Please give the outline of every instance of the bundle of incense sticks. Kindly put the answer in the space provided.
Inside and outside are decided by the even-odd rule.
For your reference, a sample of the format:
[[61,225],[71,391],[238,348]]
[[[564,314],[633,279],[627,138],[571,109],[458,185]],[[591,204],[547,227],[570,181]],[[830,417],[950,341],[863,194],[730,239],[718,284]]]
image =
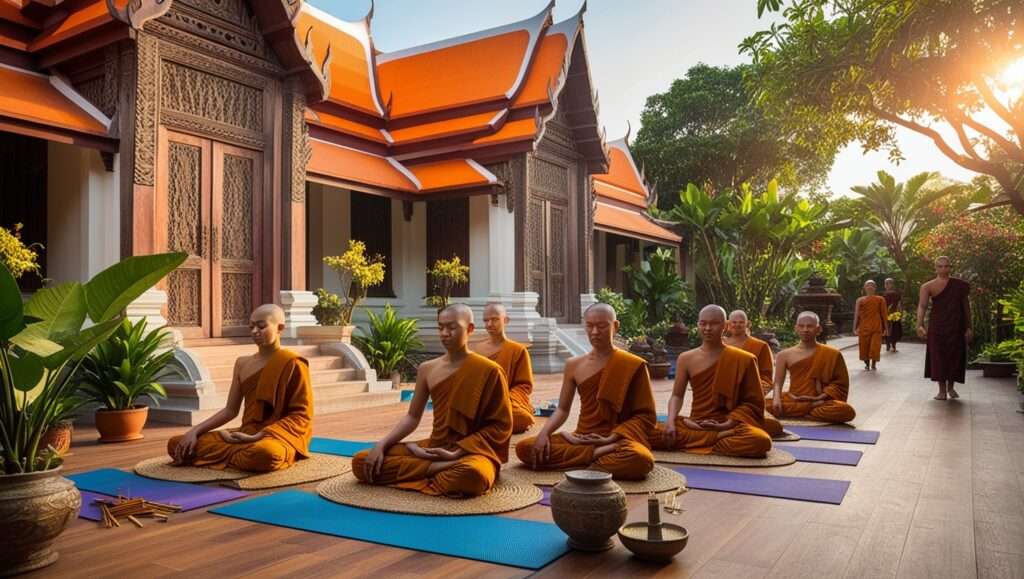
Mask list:
[[98,504],[102,514],[102,519],[100,523],[105,528],[120,527],[119,518],[125,518],[140,529],[143,525],[139,518],[144,517],[153,518],[161,522],[167,522],[170,514],[179,512],[183,509],[177,505],[154,502],[140,497],[130,499],[120,496],[115,500],[106,500],[98,499],[94,500],[94,504]]

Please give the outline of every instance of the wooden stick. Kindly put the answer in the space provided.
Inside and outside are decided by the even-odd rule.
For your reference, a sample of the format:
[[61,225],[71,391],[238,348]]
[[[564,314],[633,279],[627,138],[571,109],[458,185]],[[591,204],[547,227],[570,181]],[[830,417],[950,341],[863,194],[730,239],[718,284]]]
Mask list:
[[138,527],[141,528],[144,526],[140,521],[133,516],[129,515],[127,518],[134,524]]

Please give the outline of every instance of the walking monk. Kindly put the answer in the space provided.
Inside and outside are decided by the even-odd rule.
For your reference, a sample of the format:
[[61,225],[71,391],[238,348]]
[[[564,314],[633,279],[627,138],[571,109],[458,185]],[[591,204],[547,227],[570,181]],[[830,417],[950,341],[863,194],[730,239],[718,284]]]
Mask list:
[[[751,336],[749,332],[750,326],[749,320],[744,310],[736,310],[729,314],[728,324],[729,334],[723,341],[726,345],[741,349],[754,355],[757,359],[758,372],[762,390],[762,395],[766,396],[773,389],[774,363],[774,356],[770,346],[767,342]],[[783,435],[783,426],[778,420],[766,412],[764,423],[764,428],[772,438]]]
[[[588,307],[584,313],[584,324],[592,349],[588,354],[567,360],[557,409],[536,436],[522,440],[516,445],[516,454],[525,465],[538,470],[566,470],[576,468],[586,468],[608,472],[616,479],[642,480],[654,468],[654,460],[649,448],[647,435],[656,423],[656,410],[647,367],[643,359],[614,347],[612,339],[619,327],[614,310],[607,304],[598,303]],[[556,432],[568,418],[577,390],[582,408],[575,432]]]
[[881,296],[876,295],[877,285],[873,280],[867,280],[864,285],[865,295],[857,299],[854,310],[854,318],[853,322],[854,332],[858,337],[860,358],[865,364],[865,370],[876,370],[879,359],[883,337],[887,335],[888,317],[888,305],[885,299]]
[[[755,356],[745,351],[725,344],[722,339],[726,321],[725,310],[718,305],[707,305],[701,311],[697,320],[702,339],[701,347],[680,354],[677,360],[675,381],[669,403],[666,424],[653,431],[651,438],[654,448],[661,450],[673,450],[704,454],[712,453],[738,457],[763,458],[771,448],[771,438],[764,429],[764,400]],[[693,400],[689,417],[680,417],[688,382],[693,389]]]
[[484,321],[488,336],[487,340],[477,345],[475,349],[478,353],[496,362],[505,372],[509,387],[513,421],[513,434],[519,434],[529,429],[534,423],[533,405],[530,398],[533,388],[533,378],[530,355],[524,345],[508,339],[505,334],[505,328],[509,320],[505,307],[501,304],[491,303],[484,308]]
[[[948,257],[942,256],[936,260],[935,265],[937,277],[921,285],[917,315],[917,334],[922,338],[927,338],[925,365],[925,377],[939,383],[939,390],[935,400],[959,399],[954,382],[965,383],[967,344],[973,338],[969,299],[970,284],[960,279],[951,277],[951,264]],[[931,309],[927,328],[924,321],[930,299]]]
[[888,331],[886,337],[886,351],[897,352],[897,343],[901,340],[903,335],[902,320],[902,298],[900,293],[896,288],[896,284],[894,278],[886,278],[884,281],[884,291],[883,296],[886,301],[889,316],[899,315],[897,319],[890,319],[888,325]]
[[[800,343],[779,353],[776,359],[776,370],[772,403],[772,412],[777,417],[814,419],[822,422],[841,423],[852,421],[856,414],[854,409],[846,402],[849,388],[849,378],[845,362],[839,350],[833,347],[817,343],[816,339],[821,330],[819,317],[814,312],[806,311],[798,315],[795,329],[800,339]],[[782,388],[787,372],[790,372],[790,389],[784,396]]]
[[[420,491],[425,494],[455,497],[471,497],[484,494],[492,488],[502,463],[507,462],[512,426],[512,417],[505,374],[496,363],[467,349],[468,339],[474,328],[472,311],[464,304],[454,304],[443,309],[438,316],[440,338],[447,354],[419,365],[415,390],[408,412],[391,431],[370,450],[357,453],[353,459],[353,474],[362,482]],[[433,428],[430,438],[417,442],[399,443],[418,427],[429,397],[433,402]]]
[[[280,334],[284,328],[284,312],[273,303],[257,307],[250,317],[250,333],[259,350],[255,354],[238,358],[235,363],[226,407],[182,435],[173,437],[168,441],[167,450],[176,465],[206,466],[217,469],[229,468],[253,472],[267,472],[286,469],[300,459],[309,458],[309,445],[312,435],[313,401],[307,361],[280,345]],[[236,430],[215,430],[236,418],[244,403],[242,426]]]

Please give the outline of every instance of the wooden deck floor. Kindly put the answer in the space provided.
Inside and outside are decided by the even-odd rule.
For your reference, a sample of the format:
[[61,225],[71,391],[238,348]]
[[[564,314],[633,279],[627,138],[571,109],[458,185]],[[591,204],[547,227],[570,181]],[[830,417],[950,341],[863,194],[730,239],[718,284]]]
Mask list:
[[[1024,416],[1015,412],[1021,399],[1010,380],[988,380],[971,371],[960,402],[932,402],[933,386],[921,378],[922,346],[906,343],[897,355],[884,355],[878,373],[861,372],[855,351],[845,351],[853,380],[851,400],[858,412],[857,426],[883,432],[877,446],[865,446],[806,442],[801,444],[863,449],[866,454],[857,468],[803,463],[758,472],[852,480],[849,492],[841,507],[692,490],[683,501],[686,512],[670,519],[687,527],[692,537],[686,550],[669,566],[654,566],[636,562],[622,546],[598,555],[571,553],[535,575],[541,577],[919,577],[926,578],[1024,577]],[[175,516],[171,523],[106,530],[79,519],[59,538],[60,561],[35,576],[72,577],[299,577],[523,577],[528,571],[248,523],[198,511]],[[65,470],[73,472],[106,466],[129,468],[138,460],[162,453],[167,439],[185,428],[151,425],[144,441],[111,446],[94,444],[95,433],[88,427],[80,428]],[[371,439],[384,433],[405,411],[405,405],[318,417],[315,433],[320,436]],[[535,401],[556,397],[558,376],[541,377]],[[536,505],[511,516],[550,521],[550,509]],[[631,499],[630,521],[646,516],[642,497]],[[659,409],[664,411],[670,385],[664,381],[656,386]]]

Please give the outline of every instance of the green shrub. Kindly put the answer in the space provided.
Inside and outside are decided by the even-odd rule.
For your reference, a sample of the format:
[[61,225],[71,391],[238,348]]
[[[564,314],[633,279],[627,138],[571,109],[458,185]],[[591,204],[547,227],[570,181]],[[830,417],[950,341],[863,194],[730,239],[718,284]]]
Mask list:
[[[418,337],[418,324],[416,319],[405,319],[399,318],[389,303],[380,316],[367,309],[367,314],[370,320],[370,330],[367,336],[354,336],[353,341],[366,357],[368,362],[377,372],[379,378],[386,378],[399,369],[413,350],[423,346]],[[358,332],[366,333],[359,327]]]
[[1024,339],[1015,338],[995,343],[991,343],[985,346],[975,360],[975,362],[1015,362],[1019,364],[1024,361]]
[[629,299],[614,291],[609,288],[603,288],[596,293],[597,301],[610,305],[615,311],[620,324],[619,335],[627,341],[645,334],[644,321],[646,317],[646,307],[642,301]]
[[166,398],[166,390],[156,380],[173,357],[173,350],[156,353],[170,333],[160,328],[147,332],[145,318],[133,324],[126,318],[107,340],[97,345],[84,359],[79,372],[80,390],[87,398],[101,404],[110,410],[125,410],[135,407],[137,399],[148,396],[157,405],[160,398]]

